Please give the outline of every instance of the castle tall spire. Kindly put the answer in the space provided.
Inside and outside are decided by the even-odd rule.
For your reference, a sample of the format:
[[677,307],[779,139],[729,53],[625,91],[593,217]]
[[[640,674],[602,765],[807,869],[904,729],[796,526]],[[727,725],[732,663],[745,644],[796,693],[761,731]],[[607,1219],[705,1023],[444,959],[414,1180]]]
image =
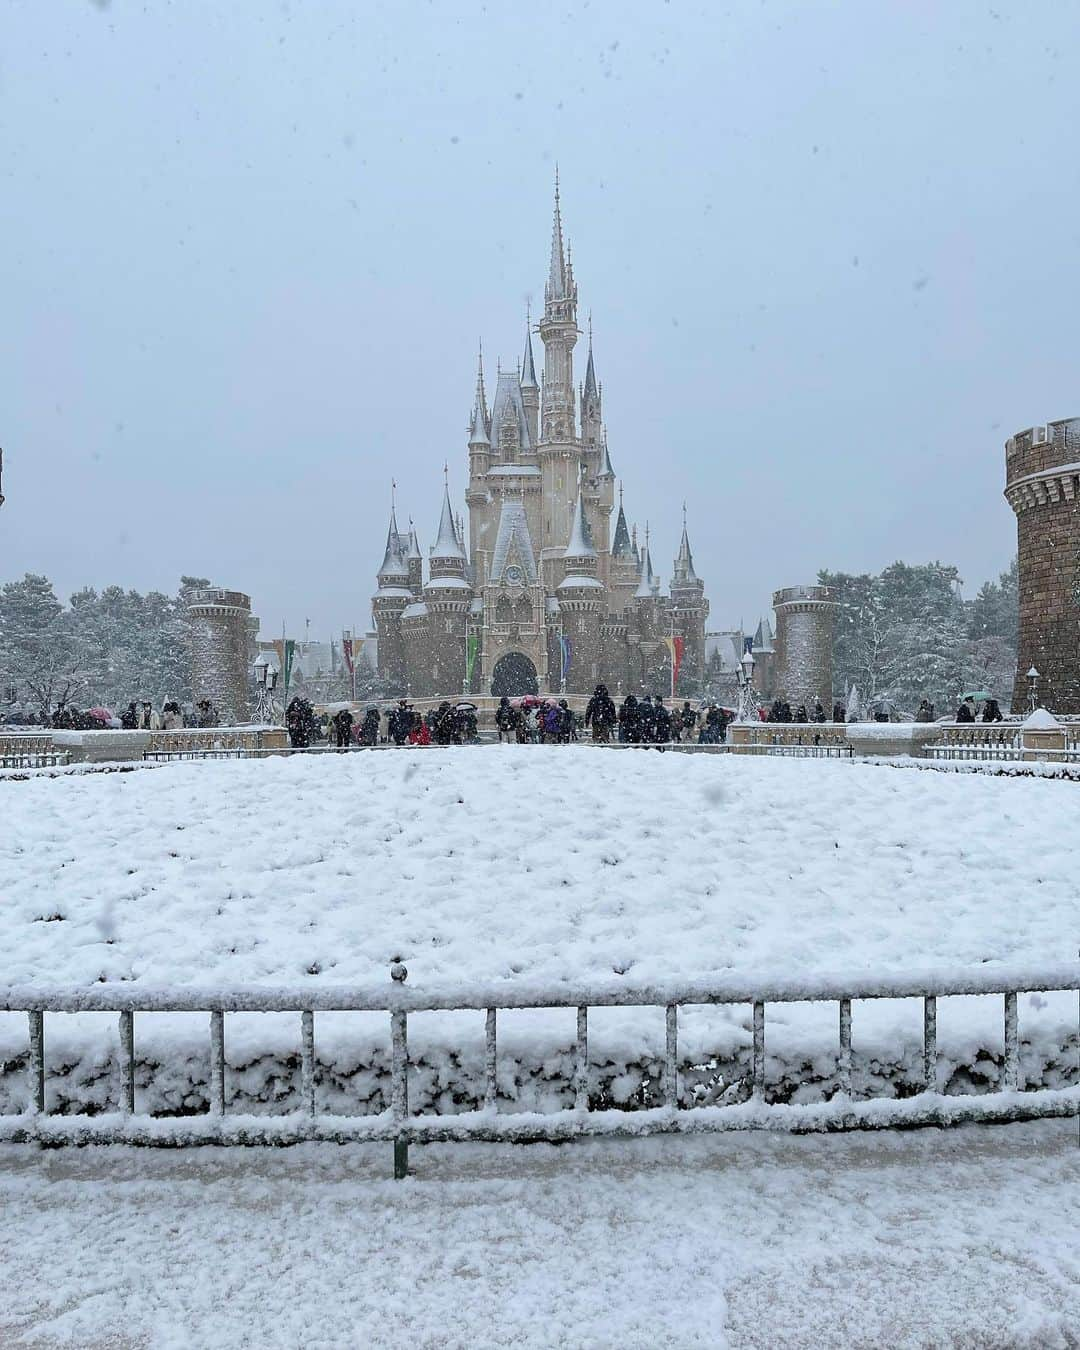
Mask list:
[[694,570],[692,555],[688,538],[686,518],[686,506],[684,502],[683,507],[683,527],[679,550],[674,566],[674,579],[675,583],[683,582],[688,583],[695,583],[699,582]]
[[402,544],[396,520],[396,505],[392,502],[391,516],[389,524],[384,558],[377,575],[380,584],[392,580],[408,577],[408,564]]
[[556,164],[555,175],[555,195],[549,275],[545,296],[550,300],[565,299],[567,294],[567,280],[560,206],[560,193],[558,167]]
[[478,356],[478,370],[476,390],[470,428],[469,444],[490,444],[490,420],[486,402],[483,373],[482,344]]
[[593,542],[584,507],[584,480],[579,483],[579,488],[571,524],[570,536],[564,557],[570,559],[597,558],[596,549]]
[[521,370],[521,385],[523,390],[529,388],[538,388],[537,384],[531,340],[531,327],[529,310],[527,305],[525,344]]
[[577,338],[577,289],[567,251],[564,247],[558,175],[556,171],[555,198],[549,275],[545,288],[545,308],[539,329],[545,350],[545,362],[540,443],[564,445],[575,438],[576,414],[572,354]]
[[594,366],[593,349],[592,315],[590,311],[588,319],[588,350],[586,371],[582,399],[583,409],[591,399],[599,402],[599,395]]
[[459,540],[449,493],[448,482],[444,482],[444,494],[438,534],[431,552],[432,559],[444,560],[449,559],[463,559],[464,555]]

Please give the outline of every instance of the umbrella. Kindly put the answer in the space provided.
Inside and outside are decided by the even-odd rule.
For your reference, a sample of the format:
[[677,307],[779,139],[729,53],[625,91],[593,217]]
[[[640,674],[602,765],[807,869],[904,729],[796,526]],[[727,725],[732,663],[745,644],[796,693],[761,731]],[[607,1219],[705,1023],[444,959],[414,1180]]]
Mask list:
[[455,710],[460,711],[476,711],[478,705],[467,701],[460,701],[455,706]]
[[87,716],[100,720],[109,721],[113,719],[114,715],[110,710],[101,706],[90,708],[87,712]]
[[967,691],[961,694],[961,700],[971,699],[977,701],[985,701],[991,699],[992,695],[989,691],[983,690],[976,690],[974,691]]

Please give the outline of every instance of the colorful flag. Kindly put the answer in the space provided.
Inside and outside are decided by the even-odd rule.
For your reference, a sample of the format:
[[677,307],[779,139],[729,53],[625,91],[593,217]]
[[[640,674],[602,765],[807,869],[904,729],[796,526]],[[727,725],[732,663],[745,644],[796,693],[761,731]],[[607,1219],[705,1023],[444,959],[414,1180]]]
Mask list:
[[354,669],[354,663],[353,640],[351,636],[343,636],[342,641],[342,653],[345,665],[351,677]]
[[283,692],[283,701],[287,707],[288,701],[288,692],[294,662],[296,643],[294,639],[274,639],[273,646],[278,658],[282,678]]
[[570,669],[572,660],[572,642],[567,636],[561,636],[560,643],[562,660],[561,677],[564,681]]

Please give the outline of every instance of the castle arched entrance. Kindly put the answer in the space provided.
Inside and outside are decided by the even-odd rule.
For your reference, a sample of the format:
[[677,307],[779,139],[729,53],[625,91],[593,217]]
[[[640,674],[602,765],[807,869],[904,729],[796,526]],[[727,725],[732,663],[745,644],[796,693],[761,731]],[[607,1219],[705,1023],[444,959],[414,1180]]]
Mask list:
[[508,696],[513,697],[539,693],[537,673],[534,663],[526,656],[519,652],[509,652],[498,660],[492,673],[491,694],[496,697]]

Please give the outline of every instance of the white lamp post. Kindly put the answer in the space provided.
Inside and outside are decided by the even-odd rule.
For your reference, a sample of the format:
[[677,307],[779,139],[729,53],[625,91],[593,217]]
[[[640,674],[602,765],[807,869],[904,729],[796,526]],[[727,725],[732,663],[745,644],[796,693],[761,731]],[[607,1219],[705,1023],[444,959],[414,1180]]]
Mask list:
[[1037,697],[1037,683],[1040,677],[1038,670],[1032,664],[1027,673],[1027,677],[1029,681],[1028,710],[1029,714],[1035,712],[1038,706]]
[[739,703],[737,719],[741,723],[752,723],[759,721],[757,701],[753,683],[755,662],[748,643],[739,664]]

